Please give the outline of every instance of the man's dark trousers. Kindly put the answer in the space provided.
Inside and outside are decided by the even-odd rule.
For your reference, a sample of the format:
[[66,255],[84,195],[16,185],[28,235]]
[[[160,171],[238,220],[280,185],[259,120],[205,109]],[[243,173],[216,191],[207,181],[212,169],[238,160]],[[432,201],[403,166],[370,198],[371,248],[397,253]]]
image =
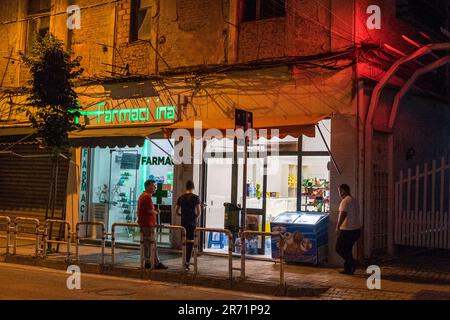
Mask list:
[[186,247],[186,259],[185,263],[188,264],[189,264],[192,253],[193,248],[194,232],[196,228],[196,225],[190,225],[192,224],[188,225],[183,225],[183,226],[186,230],[186,238],[187,242]]
[[339,235],[337,239],[336,248],[336,252],[345,260],[344,267],[344,271],[348,273],[353,273],[356,265],[353,255],[352,250],[354,245],[360,237],[360,228],[355,230],[341,230]]

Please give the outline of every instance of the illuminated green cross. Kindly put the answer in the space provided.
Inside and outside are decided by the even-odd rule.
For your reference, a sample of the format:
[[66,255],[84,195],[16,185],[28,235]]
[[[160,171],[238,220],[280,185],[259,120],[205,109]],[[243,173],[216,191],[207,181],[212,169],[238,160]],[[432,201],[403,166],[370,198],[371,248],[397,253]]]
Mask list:
[[157,187],[156,191],[154,195],[156,196],[156,204],[160,205],[161,203],[162,205],[162,199],[168,197],[168,192],[167,190],[163,190],[162,186],[164,185],[161,183],[157,183]]

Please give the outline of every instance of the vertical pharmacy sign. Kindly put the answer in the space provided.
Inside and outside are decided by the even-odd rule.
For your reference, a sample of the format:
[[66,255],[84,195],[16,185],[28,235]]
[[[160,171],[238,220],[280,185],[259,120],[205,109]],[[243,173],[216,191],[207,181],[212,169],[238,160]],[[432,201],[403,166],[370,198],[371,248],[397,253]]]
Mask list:
[[82,148],[81,155],[81,173],[80,194],[80,204],[79,209],[81,220],[81,221],[85,221],[85,217],[87,212],[87,186],[88,180],[87,176],[88,172],[88,149],[86,148]]

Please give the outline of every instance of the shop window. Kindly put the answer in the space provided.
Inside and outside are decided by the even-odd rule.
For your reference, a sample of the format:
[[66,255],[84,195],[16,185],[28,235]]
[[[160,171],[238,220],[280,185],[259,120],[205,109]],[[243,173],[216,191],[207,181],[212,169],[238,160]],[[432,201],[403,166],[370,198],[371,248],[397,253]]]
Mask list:
[[[137,201],[140,195],[144,190],[144,182],[148,179],[154,179],[157,185],[157,190],[153,198],[154,206],[159,206],[163,216],[170,219],[171,213],[173,182],[173,164],[172,160],[173,150],[168,140],[158,140],[145,141],[143,147],[109,148],[95,148],[91,149],[89,172],[85,175],[90,177],[89,192],[90,196],[88,220],[106,223],[109,233],[113,223],[135,223],[137,219]],[[139,231],[132,228],[121,228],[116,236],[121,241],[139,243]],[[165,243],[169,241],[168,236],[166,241],[160,240]]]
[[50,22],[51,0],[30,0],[28,4],[28,19],[27,34],[26,53],[30,54],[36,40],[37,36],[44,36],[50,29]]
[[243,14],[242,18],[243,22],[250,21],[280,17],[284,17],[286,14],[286,0],[243,0]]
[[299,184],[301,191],[300,208],[304,211],[310,211],[329,212],[329,198],[330,192],[329,187],[330,181],[329,177],[330,159],[327,147],[331,149],[331,120],[327,119],[318,123],[316,127],[315,137],[312,138],[303,136],[302,141],[302,158],[301,160],[302,166],[301,170],[302,174]]
[[288,211],[296,211],[297,205],[298,156],[284,156],[282,157],[268,157],[268,166],[278,169],[267,176],[267,197],[266,204],[267,208],[266,229],[268,232],[270,229],[270,223],[278,214]]
[[301,210],[306,211],[329,212],[330,186],[329,170],[330,156],[302,156],[302,166],[301,195],[302,195],[300,204]]
[[[246,226],[251,230],[271,231],[271,222],[285,212],[305,211],[312,212],[329,212],[330,182],[330,158],[320,133],[316,132],[316,138],[302,137],[302,148],[307,150],[299,150],[298,138],[286,137],[282,139],[272,138],[271,142],[277,139],[279,155],[259,153],[267,143],[260,139],[248,147],[247,172],[245,184],[243,176],[242,145],[237,148],[239,154],[237,172],[233,172],[232,162],[209,158],[207,162],[207,187],[206,202],[208,206],[206,212],[206,227],[223,228],[227,217],[224,213],[224,204],[235,200],[238,205],[242,205],[245,187],[247,215]],[[233,139],[214,139],[207,143],[207,155],[219,154],[233,151]],[[256,239],[256,245],[249,240],[248,249],[249,254],[263,254],[270,257],[272,248],[271,238],[254,237],[252,241]],[[205,237],[205,244],[209,250],[227,250],[226,241],[215,235]],[[325,141],[330,144],[331,120],[325,120],[319,123]],[[236,174],[237,187],[232,187],[232,174]]]
[[145,40],[151,40],[151,0],[133,0],[132,3],[131,14],[130,37],[130,41]]
[[45,13],[50,11],[51,5],[51,0],[29,0],[28,14],[30,15],[35,14]]

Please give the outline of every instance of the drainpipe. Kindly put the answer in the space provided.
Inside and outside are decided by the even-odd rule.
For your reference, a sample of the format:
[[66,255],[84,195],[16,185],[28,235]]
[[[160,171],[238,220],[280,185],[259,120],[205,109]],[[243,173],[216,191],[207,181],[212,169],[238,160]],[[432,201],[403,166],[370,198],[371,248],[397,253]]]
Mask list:
[[[229,56],[228,63],[238,63],[239,59],[239,40],[240,28],[239,28],[243,7],[243,1],[233,0],[229,2],[230,6],[229,8],[230,14],[229,19],[232,21],[228,21],[229,39],[231,50],[228,51]],[[230,56],[230,51],[232,52],[232,56]]]
[[116,2],[114,6],[114,21],[113,30],[114,36],[113,34],[112,57],[112,63],[111,61],[112,68],[112,72],[116,72],[115,68],[116,62],[116,50],[118,50],[120,49],[115,46],[117,46],[118,20],[118,10],[119,2]]
[[[364,210],[366,201],[365,196],[365,186],[364,179],[365,161],[364,155],[365,151],[364,138],[365,138],[364,129],[365,124],[364,119],[364,112],[365,108],[364,99],[364,81],[359,81],[359,74],[357,70],[357,75],[357,121],[356,125],[357,129],[357,148],[358,152],[357,159],[357,179],[356,179],[360,208]],[[364,234],[361,238],[360,246],[362,246],[362,256],[365,256],[364,246],[366,235]],[[363,214],[361,222],[364,227],[366,220]],[[363,226],[363,231],[365,229]]]
[[371,177],[372,172],[371,168],[372,150],[373,128],[370,117],[368,115],[369,111],[368,111],[364,125],[364,215],[363,219],[364,223],[364,253],[366,258],[370,257],[371,239],[370,240],[371,230],[370,220],[371,188],[371,184],[372,180]]
[[[366,196],[365,169],[366,171],[365,158],[365,134],[364,130],[365,126],[364,103],[364,82],[359,80],[359,63],[358,56],[356,56],[356,61],[354,73],[355,73],[356,91],[357,96],[356,105],[356,131],[357,153],[356,176],[356,188],[359,200],[360,206],[363,210],[362,223],[364,233],[361,240],[362,244],[362,257],[365,257],[367,253],[366,245],[369,235],[367,234],[365,225],[368,220],[366,217],[366,205],[367,201]],[[357,35],[357,0],[353,0],[353,46],[356,47]],[[361,255],[361,251],[358,246],[358,259]]]
[[[66,48],[68,50],[72,50],[73,38],[73,30],[68,29],[67,31],[67,35]],[[74,4],[74,0],[70,0],[67,2],[68,6],[69,6]]]
[[[17,23],[17,34],[20,35],[19,40],[17,40],[18,44],[18,51],[25,53],[27,37],[27,20]],[[28,1],[19,1],[18,5],[17,20],[25,19],[28,11]],[[20,62],[17,69],[16,78],[17,79],[16,86],[19,87],[21,86],[21,71],[24,65]]]
[[154,69],[155,67],[154,74],[158,74],[159,72],[158,60],[159,56],[158,54],[159,50],[159,28],[161,4],[160,0],[156,0],[157,10],[154,17],[158,18],[157,19],[155,31],[155,46],[154,46],[156,50],[155,54],[155,62]]

